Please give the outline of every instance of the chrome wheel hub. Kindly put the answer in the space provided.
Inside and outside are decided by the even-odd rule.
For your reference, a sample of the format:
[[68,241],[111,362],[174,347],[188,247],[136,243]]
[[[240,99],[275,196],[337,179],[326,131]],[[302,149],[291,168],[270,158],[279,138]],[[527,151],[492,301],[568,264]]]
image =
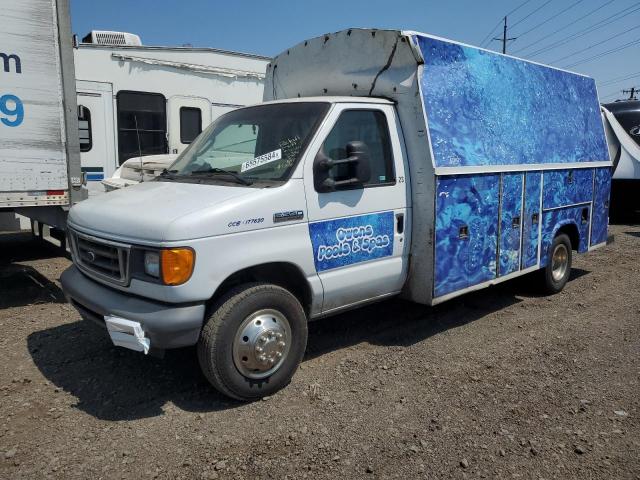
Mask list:
[[554,250],[552,257],[552,266],[551,264],[553,280],[559,281],[565,276],[568,266],[568,252],[566,246],[563,244],[558,244]]
[[265,309],[256,312],[246,318],[240,325],[236,334],[233,346],[233,357],[235,365],[241,374],[249,378],[260,379],[271,375],[279,369],[285,360],[289,351],[291,343],[291,328],[285,316],[277,310]]

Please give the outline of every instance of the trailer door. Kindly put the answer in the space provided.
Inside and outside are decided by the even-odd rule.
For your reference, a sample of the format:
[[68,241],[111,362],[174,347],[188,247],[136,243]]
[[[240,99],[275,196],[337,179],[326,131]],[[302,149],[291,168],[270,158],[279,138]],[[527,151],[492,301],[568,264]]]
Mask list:
[[211,104],[208,99],[201,97],[186,96],[176,95],[169,98],[168,105],[169,145],[169,151],[173,154],[179,154],[200,134],[202,130],[211,123]]
[[112,92],[112,84],[100,82],[77,81],[77,87],[78,121],[82,170],[86,178],[89,195],[104,192],[101,181],[112,176],[117,166],[117,161],[115,153],[115,140]]

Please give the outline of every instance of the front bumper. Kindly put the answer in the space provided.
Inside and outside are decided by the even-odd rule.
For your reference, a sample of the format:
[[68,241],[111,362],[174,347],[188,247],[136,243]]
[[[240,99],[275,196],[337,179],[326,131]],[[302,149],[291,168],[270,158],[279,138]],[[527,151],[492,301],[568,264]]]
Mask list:
[[113,316],[139,322],[146,336],[150,341],[151,348],[162,349],[177,348],[196,344],[203,324],[206,307],[204,303],[186,304],[167,304],[124,293],[107,287],[90,279],[78,270],[76,266],[71,266],[61,274],[60,280],[64,293],[68,300],[79,312],[83,318],[97,323],[106,328],[104,316]]

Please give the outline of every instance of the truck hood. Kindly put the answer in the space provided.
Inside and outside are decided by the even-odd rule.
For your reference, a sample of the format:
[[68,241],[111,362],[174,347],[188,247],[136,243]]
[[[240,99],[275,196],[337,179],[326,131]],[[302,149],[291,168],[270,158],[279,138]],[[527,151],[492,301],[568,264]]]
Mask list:
[[104,194],[76,204],[70,211],[68,221],[70,226],[96,235],[132,241],[156,242],[180,240],[216,234],[218,229],[213,221],[208,229],[200,225],[196,233],[191,227],[198,221],[184,222],[192,214],[206,210],[222,213],[231,208],[232,201],[248,195],[260,195],[261,189],[230,185],[219,185],[153,181],[139,184],[123,189]]

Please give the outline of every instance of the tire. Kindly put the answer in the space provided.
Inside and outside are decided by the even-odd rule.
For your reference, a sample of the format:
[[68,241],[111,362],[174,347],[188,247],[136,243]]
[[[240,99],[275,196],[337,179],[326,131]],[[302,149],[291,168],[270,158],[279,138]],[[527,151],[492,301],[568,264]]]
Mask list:
[[253,283],[239,286],[228,292],[216,303],[201,333],[197,348],[199,362],[204,375],[215,388],[226,396],[243,401],[252,401],[271,395],[289,384],[304,355],[307,339],[307,317],[298,299],[284,288],[271,284]]
[[544,292],[548,294],[556,294],[563,290],[570,276],[572,261],[572,255],[571,242],[569,238],[566,234],[559,234],[554,239],[549,249],[547,265],[542,271],[543,283]]

